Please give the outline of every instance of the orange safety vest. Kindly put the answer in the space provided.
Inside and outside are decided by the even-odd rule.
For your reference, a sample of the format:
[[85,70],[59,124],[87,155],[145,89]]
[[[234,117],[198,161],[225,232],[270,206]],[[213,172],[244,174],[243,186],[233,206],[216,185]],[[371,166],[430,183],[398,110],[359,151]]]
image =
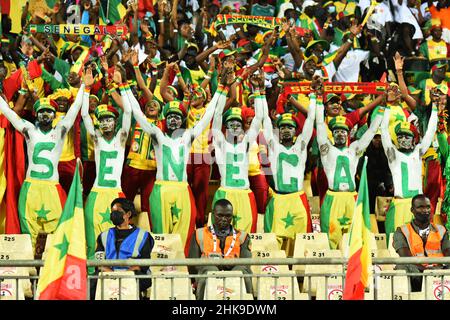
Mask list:
[[401,230],[407,240],[412,256],[423,257],[425,256],[430,257],[444,257],[441,249],[441,242],[445,234],[446,230],[442,225],[438,225],[432,224],[430,230],[425,247],[424,247],[422,239],[413,228],[411,223],[401,226]]
[[228,255],[224,256],[225,252],[226,254],[230,248],[233,241],[233,235],[227,236],[225,242],[224,252],[221,251],[220,245],[220,241],[218,238],[217,241],[216,249],[214,252],[214,243],[213,236],[208,227],[204,227],[196,230],[196,239],[202,253],[202,258],[207,258],[212,254],[216,254],[228,259],[231,258],[239,258],[240,254],[240,246],[245,240],[247,236],[246,232],[237,230],[236,239],[234,246]]

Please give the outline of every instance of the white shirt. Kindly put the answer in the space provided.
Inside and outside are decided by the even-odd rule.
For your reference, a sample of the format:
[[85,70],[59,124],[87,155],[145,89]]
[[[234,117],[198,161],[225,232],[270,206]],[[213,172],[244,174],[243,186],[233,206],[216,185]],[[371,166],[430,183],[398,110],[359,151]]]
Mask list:
[[407,1],[405,0],[402,1],[402,5],[399,5],[398,0],[393,0],[395,17],[395,21],[399,23],[407,23],[413,25],[415,29],[412,39],[423,39],[423,34],[416,18],[418,14],[417,9],[413,8],[409,8],[407,5]]
[[417,194],[422,193],[422,160],[421,158],[428,149],[432,142],[433,137],[437,127],[437,111],[433,110],[431,114],[427,130],[422,140],[414,149],[411,153],[407,154],[399,151],[392,143],[389,128],[389,120],[390,110],[386,109],[381,127],[381,135],[383,147],[388,160],[389,167],[392,174],[394,187],[394,195],[403,198],[410,198]]
[[335,81],[340,82],[358,82],[358,79],[360,71],[360,63],[368,59],[370,51],[361,50],[357,49],[355,50],[349,50],[344,58],[341,63],[335,75]]

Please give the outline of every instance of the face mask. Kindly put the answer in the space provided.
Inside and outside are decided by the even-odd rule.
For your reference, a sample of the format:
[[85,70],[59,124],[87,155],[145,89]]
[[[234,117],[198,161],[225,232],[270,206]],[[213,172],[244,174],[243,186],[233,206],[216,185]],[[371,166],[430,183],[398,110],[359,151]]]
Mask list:
[[115,226],[119,226],[120,225],[124,222],[124,218],[123,217],[124,213],[121,211],[114,210],[116,211],[112,211],[110,215],[110,219]]
[[427,214],[416,214],[415,218],[418,222],[423,224],[428,222],[429,220],[429,215]]

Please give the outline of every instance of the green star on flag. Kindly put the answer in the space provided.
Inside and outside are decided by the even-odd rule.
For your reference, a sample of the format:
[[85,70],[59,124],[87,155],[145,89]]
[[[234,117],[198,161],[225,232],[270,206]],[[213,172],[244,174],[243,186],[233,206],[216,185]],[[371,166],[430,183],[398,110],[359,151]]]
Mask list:
[[289,226],[293,226],[294,224],[295,216],[291,215],[291,214],[289,211],[286,216],[286,217],[281,219],[285,224],[285,228],[286,230]]
[[110,221],[110,209],[111,208],[107,207],[106,211],[102,213],[100,213],[100,215],[103,219],[102,218],[101,224],[105,223]]
[[347,225],[349,220],[351,220],[348,217],[344,216],[336,220],[340,221],[339,222],[341,226]]
[[236,215],[237,216],[233,216],[233,224],[236,226],[238,222],[238,221],[242,219],[241,217]]
[[67,239],[65,234],[64,234],[62,243],[55,245],[56,248],[61,251],[59,259],[60,260],[66,255],[68,251],[69,243],[68,239]]
[[174,217],[179,218],[179,214],[181,211],[182,210],[178,208],[176,202],[172,202],[174,203],[171,203],[171,212],[172,216],[176,216]]
[[37,217],[45,220],[48,221],[47,218],[47,214],[51,212],[51,210],[45,210],[44,205],[43,203],[42,206],[40,210],[35,210],[35,213],[39,216]]

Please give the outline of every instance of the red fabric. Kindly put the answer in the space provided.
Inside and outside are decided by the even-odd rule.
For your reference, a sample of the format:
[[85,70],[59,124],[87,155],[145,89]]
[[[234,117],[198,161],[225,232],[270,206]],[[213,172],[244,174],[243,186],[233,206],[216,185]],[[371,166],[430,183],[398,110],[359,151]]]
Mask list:
[[74,160],[66,161],[60,161],[58,164],[59,181],[62,188],[65,192],[67,194],[69,193],[74,174],[75,174],[76,164],[76,159],[72,159]]
[[307,215],[307,233],[309,233],[313,232],[312,223],[310,206],[307,198],[306,193],[302,193],[304,194],[300,195],[300,199],[301,199],[305,209],[306,209]]
[[254,192],[252,192],[248,194],[252,212],[252,220],[251,233],[256,233],[257,223],[258,214],[257,209],[255,197],[253,193]]
[[361,261],[361,257],[362,247],[350,257],[348,263],[348,267],[346,275],[344,292],[343,299],[346,300],[364,300],[364,292],[365,288],[361,281],[362,267]]
[[9,15],[10,13],[10,1],[12,0],[0,0],[1,10],[1,14],[5,14]]
[[[59,278],[48,285],[40,295],[39,300],[87,300],[87,281],[86,260],[68,254],[66,257],[64,273],[61,278]],[[79,277],[76,277],[77,282],[75,283],[80,285],[78,286],[74,286],[74,266],[79,273]]]
[[441,166],[438,160],[430,160],[425,162],[425,175],[426,179],[423,179],[423,183],[427,182],[423,187],[423,193],[430,199],[431,205],[430,221],[433,221],[433,218],[439,197],[443,198],[443,184],[442,171]]
[[156,13],[154,8],[152,0],[140,0],[138,3],[138,15],[141,20],[145,15],[147,11],[151,12],[154,15]]
[[256,203],[257,211],[259,213],[264,215],[265,211],[268,195],[268,187],[269,187],[265,178],[265,175],[259,174],[260,175],[253,176],[249,176],[250,188],[252,191],[254,195]]
[[25,178],[25,153],[23,144],[24,140],[23,136],[15,130],[6,118],[2,114],[0,117],[0,126],[5,129],[5,174],[7,183],[6,192],[6,210],[5,233],[8,234],[20,234],[21,232],[20,224],[18,214],[18,198],[22,184]]
[[[20,68],[3,81],[3,87],[6,98],[10,101],[15,93],[20,89],[23,79],[22,75],[22,71]],[[27,68],[31,80],[32,80],[41,76],[42,72],[41,66],[37,62],[37,60],[32,60],[34,61],[29,62]]]
[[210,159],[204,159],[205,156],[209,158],[211,156],[208,154],[200,154],[190,153],[190,161],[187,166],[187,170],[188,182],[191,188],[194,195],[197,213],[196,218],[196,224],[197,228],[204,227],[207,219],[205,211],[206,209],[208,198],[209,183],[211,170]]
[[191,216],[189,229],[185,245],[185,256],[188,257],[189,255],[189,251],[191,239],[195,230],[195,226],[197,213],[194,196],[191,189],[188,185],[188,190],[190,199],[191,207]]
[[123,170],[122,177],[122,189],[126,196],[130,201],[134,201],[135,197],[140,189],[141,205],[141,212],[146,212],[150,214],[149,198],[153,188],[156,178],[156,170],[144,170],[138,169],[125,165]]
[[60,184],[59,183],[56,187],[59,196],[61,207],[64,209],[65,204],[67,199],[67,195],[64,190]]

